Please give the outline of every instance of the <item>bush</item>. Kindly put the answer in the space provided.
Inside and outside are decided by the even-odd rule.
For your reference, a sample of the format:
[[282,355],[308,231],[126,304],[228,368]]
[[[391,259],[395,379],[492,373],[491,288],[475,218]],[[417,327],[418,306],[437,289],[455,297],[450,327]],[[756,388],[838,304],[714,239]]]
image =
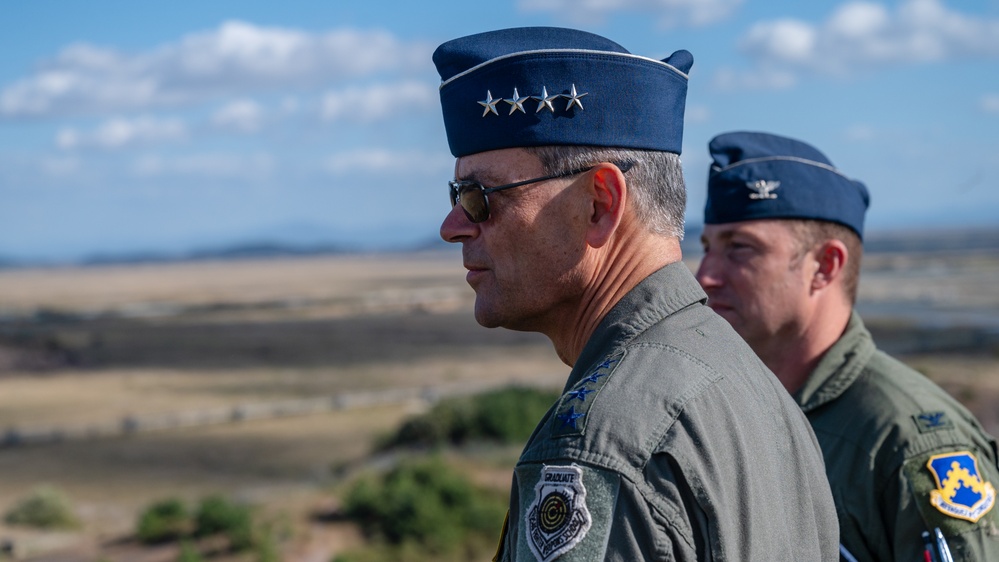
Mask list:
[[558,393],[530,388],[513,387],[489,392],[469,398],[454,398],[443,400],[425,414],[408,419],[388,441],[383,448],[402,446],[438,447],[447,444],[460,445],[470,441],[481,440],[510,444],[526,441],[538,422],[558,398]]
[[357,482],[347,495],[344,507],[346,516],[358,523],[367,536],[384,541],[396,547],[416,544],[432,553],[453,552],[469,541],[471,535],[488,535],[493,538],[500,528],[505,510],[505,503],[496,495],[478,490],[465,478],[438,459],[428,461],[403,463],[381,478],[368,477]]
[[137,531],[137,535],[140,541],[146,543],[157,543],[178,539],[187,535],[191,528],[191,519],[187,508],[181,500],[173,498],[158,501],[149,506],[140,516]]
[[55,488],[47,486],[42,486],[37,488],[28,496],[11,508],[5,515],[5,520],[8,524],[32,527],[40,529],[52,530],[57,529],[72,529],[79,526],[79,522],[72,510],[67,499]]
[[483,437],[508,444],[527,441],[537,424],[560,396],[557,392],[528,388],[515,387],[475,396],[475,403],[478,413],[478,424]]
[[202,537],[212,535],[221,534],[227,537],[231,548],[238,551],[247,549],[254,545],[254,539],[252,515],[250,507],[234,503],[221,496],[210,496],[203,499],[199,504],[195,517],[195,536]]
[[180,548],[180,552],[178,558],[178,562],[203,562],[204,559],[196,547],[190,541],[182,541]]

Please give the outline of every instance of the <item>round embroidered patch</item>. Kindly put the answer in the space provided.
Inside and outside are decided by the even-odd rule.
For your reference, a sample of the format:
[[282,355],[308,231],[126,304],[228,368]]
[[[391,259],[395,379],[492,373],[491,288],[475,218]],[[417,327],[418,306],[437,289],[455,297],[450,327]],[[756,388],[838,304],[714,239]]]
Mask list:
[[528,508],[526,520],[528,543],[532,552],[539,562],[548,562],[570,550],[584,538],[591,525],[591,517],[586,504],[586,490],[583,484],[581,468],[574,464],[569,466],[543,466],[540,479],[535,488],[535,499]]
[[542,531],[548,534],[555,533],[563,527],[568,520],[569,500],[565,495],[559,492],[551,492],[542,500],[540,510],[540,526]]

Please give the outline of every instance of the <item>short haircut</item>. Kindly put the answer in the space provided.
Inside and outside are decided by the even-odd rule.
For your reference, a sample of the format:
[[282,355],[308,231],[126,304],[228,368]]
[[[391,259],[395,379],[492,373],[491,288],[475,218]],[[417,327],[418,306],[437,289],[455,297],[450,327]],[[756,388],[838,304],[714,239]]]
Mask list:
[[857,296],[863,247],[861,240],[857,233],[849,227],[833,222],[815,220],[793,219],[784,219],[783,222],[788,225],[797,244],[796,262],[801,260],[807,253],[829,240],[839,240],[846,246],[848,254],[847,262],[843,271],[843,285],[844,291],[851,304],[855,304]]
[[639,220],[653,233],[682,240],[684,233],[684,214],[686,202],[686,191],[679,154],[662,151],[626,149],[589,146],[558,145],[524,148],[539,159],[546,174],[556,174],[604,162],[634,162],[633,166],[626,174],[631,200]]

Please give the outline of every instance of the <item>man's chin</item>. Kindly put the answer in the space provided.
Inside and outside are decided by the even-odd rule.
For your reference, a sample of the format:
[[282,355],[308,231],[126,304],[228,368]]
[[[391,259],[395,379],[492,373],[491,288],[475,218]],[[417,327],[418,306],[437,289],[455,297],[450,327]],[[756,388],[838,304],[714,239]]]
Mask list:
[[477,296],[474,309],[474,316],[477,323],[486,328],[496,328],[502,326],[499,317],[481,298]]

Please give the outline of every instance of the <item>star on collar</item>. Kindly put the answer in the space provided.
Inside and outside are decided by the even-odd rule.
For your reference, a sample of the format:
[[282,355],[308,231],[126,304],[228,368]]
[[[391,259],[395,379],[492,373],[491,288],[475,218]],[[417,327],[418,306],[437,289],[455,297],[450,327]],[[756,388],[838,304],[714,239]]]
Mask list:
[[569,111],[574,105],[579,107],[580,111],[584,109],[581,102],[581,98],[589,94],[585,92],[578,95],[575,84],[572,84],[570,94],[564,94],[561,96],[569,100],[565,111]]
[[526,113],[523,103],[531,97],[527,96],[520,96],[516,87],[514,89],[512,98],[503,100],[511,106],[508,115],[511,115],[518,110],[523,113]]
[[562,422],[562,427],[570,426],[574,429],[578,428],[577,427],[577,420],[585,416],[585,413],[577,413],[572,406],[569,411],[563,414],[557,416]]
[[554,113],[555,109],[552,102],[560,97],[560,95],[555,95],[549,96],[545,87],[543,86],[541,96],[532,96],[532,98],[538,102],[538,106],[536,110],[536,114],[546,108]]
[[491,91],[487,91],[487,96],[486,100],[476,102],[480,105],[484,107],[484,110],[482,116],[483,117],[492,112],[494,115],[498,115],[498,110],[497,112],[496,105],[502,100],[499,98],[494,99],[491,95]]
[[595,390],[583,387],[579,389],[568,392],[567,395],[573,398],[578,400],[585,401],[586,395],[590,393],[595,392]]

